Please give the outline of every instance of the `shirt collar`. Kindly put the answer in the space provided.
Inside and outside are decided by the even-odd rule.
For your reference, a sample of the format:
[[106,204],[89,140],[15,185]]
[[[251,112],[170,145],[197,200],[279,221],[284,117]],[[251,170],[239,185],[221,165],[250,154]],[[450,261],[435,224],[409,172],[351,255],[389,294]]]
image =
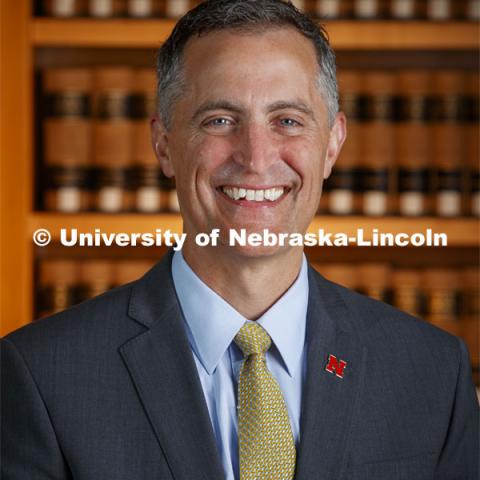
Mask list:
[[[193,271],[186,262],[181,251],[175,251],[172,262],[172,274],[175,288],[188,328],[189,339],[194,351],[205,370],[211,375],[241,327],[247,320],[220,296],[206,285]],[[308,303],[308,272],[306,258],[303,256],[300,272],[296,280],[283,296],[256,321],[267,331],[280,354],[291,377],[295,374],[300,365],[305,339],[306,318]]]

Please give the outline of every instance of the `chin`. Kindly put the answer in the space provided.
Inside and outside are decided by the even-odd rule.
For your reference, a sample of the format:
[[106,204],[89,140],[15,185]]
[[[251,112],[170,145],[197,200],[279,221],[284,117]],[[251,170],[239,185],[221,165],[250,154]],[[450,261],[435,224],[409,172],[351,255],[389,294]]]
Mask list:
[[239,257],[255,259],[256,258],[263,258],[272,257],[284,253],[292,247],[284,246],[253,246],[247,245],[245,246],[236,245],[234,246],[227,246],[228,251],[230,251],[232,255]]

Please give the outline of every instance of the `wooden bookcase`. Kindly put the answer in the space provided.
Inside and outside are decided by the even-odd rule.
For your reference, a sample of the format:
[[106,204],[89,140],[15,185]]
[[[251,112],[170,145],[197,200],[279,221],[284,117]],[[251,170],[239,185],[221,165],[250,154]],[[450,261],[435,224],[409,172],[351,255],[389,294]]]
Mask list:
[[[84,214],[66,215],[35,211],[34,204],[34,105],[34,82],[35,54],[43,49],[53,53],[57,48],[64,58],[70,51],[113,49],[141,50],[157,48],[175,24],[167,20],[110,20],[33,18],[31,0],[17,0],[0,2],[0,99],[1,105],[0,122],[1,136],[0,205],[1,209],[0,230],[0,271],[1,319],[0,336],[31,321],[33,317],[35,246],[32,241],[32,232],[41,227],[51,231],[54,239],[61,227],[75,227],[88,231],[97,227],[106,232],[153,231],[156,227],[181,232],[181,219],[178,215],[102,214]],[[353,55],[359,52],[403,52],[404,58],[415,52],[430,52],[434,55],[478,55],[480,26],[470,22],[406,22],[384,21],[371,22],[331,21],[326,24],[334,49]],[[478,262],[479,232],[479,221],[471,218],[446,219],[434,217],[424,218],[383,217],[381,221],[382,228],[393,233],[422,231],[429,227],[448,234],[449,245],[444,257],[458,256],[464,260]],[[316,217],[311,227],[312,231],[321,227],[331,231],[349,232],[361,227],[368,231],[378,225],[379,219],[364,217],[328,217]],[[412,253],[420,258],[424,252]]]

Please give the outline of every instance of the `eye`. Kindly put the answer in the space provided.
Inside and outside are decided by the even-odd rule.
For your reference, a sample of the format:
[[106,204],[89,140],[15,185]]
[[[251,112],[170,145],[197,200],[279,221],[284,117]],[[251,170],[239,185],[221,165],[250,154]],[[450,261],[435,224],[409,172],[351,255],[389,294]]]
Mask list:
[[284,127],[296,127],[301,126],[300,122],[291,118],[284,118],[280,120],[280,125]]
[[233,125],[233,121],[225,117],[217,117],[206,121],[204,124],[206,126],[220,127],[225,126],[229,126]]

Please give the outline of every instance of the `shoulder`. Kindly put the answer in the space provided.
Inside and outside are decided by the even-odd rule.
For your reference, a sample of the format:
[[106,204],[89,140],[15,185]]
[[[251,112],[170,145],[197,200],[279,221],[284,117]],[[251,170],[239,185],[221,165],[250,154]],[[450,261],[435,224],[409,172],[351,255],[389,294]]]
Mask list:
[[46,318],[38,320],[7,335],[3,340],[6,345],[16,349],[30,365],[55,365],[58,369],[60,364],[78,364],[78,359],[85,360],[84,365],[94,362],[109,361],[114,357],[118,358],[118,349],[129,340],[145,331],[152,324],[164,315],[170,315],[175,304],[175,296],[171,274],[171,255],[166,255],[142,277],[130,283],[113,289],[101,295]]
[[111,290],[103,294],[48,317],[37,320],[11,333],[3,338],[3,342],[12,345],[23,355],[31,357],[34,362],[51,357],[64,357],[74,353],[87,352],[104,348],[111,344],[115,344],[122,338],[130,336],[135,331],[140,331],[140,326],[128,319],[128,305],[135,282]]
[[416,359],[420,362],[427,357],[442,363],[446,361],[451,363],[452,357],[459,361],[461,353],[464,349],[463,342],[458,338],[422,319],[417,318],[390,305],[366,296],[329,281],[314,271],[311,277],[320,289],[323,294],[336,299],[335,301],[343,305],[348,316],[349,327],[354,330],[360,341],[371,350],[387,358],[399,355],[408,355],[414,363]]

